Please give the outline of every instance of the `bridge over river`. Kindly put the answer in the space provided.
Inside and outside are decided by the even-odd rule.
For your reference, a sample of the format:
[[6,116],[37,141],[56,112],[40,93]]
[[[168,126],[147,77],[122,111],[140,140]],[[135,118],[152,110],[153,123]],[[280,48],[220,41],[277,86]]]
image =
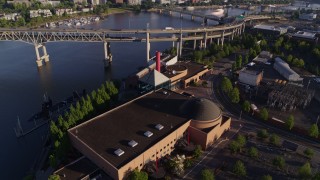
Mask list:
[[[43,65],[43,61],[48,63],[49,59],[45,44],[51,42],[63,41],[74,42],[103,42],[104,44],[105,66],[107,67],[112,62],[112,56],[110,50],[110,42],[145,42],[147,51],[146,58],[148,61],[150,58],[150,42],[172,42],[176,44],[178,55],[181,57],[183,41],[189,40],[193,40],[193,48],[196,48],[197,41],[200,41],[200,48],[206,48],[208,43],[212,43],[215,38],[219,44],[223,45],[226,37],[233,39],[234,37],[243,33],[247,22],[258,20],[272,19],[270,16],[248,16],[242,20],[226,25],[206,27],[173,29],[99,29],[95,30],[77,29],[28,29],[24,28],[14,29],[0,29],[0,41],[19,41],[29,43],[34,45],[36,54],[36,62],[39,67]],[[42,48],[42,55],[41,55],[38,48]]]

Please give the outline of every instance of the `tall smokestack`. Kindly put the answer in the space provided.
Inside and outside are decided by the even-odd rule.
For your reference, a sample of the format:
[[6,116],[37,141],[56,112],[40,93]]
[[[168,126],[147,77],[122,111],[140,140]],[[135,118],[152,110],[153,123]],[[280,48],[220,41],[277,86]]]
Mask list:
[[156,53],[156,70],[159,72],[161,72],[161,66],[160,57],[160,53],[158,50]]

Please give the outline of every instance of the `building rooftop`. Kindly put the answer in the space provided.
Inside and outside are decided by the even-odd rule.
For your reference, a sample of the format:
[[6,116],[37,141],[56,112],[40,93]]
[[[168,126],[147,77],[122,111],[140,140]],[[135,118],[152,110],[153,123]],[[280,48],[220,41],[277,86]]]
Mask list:
[[282,28],[281,27],[277,27],[269,25],[265,25],[259,24],[260,25],[255,25],[254,28],[257,29],[267,30],[274,31],[281,31]]
[[216,104],[209,100],[204,98],[194,98],[190,100],[185,102],[181,107],[180,110],[182,113],[187,114],[187,116],[192,118],[193,120],[202,121],[215,120],[219,118],[222,114],[221,110]]
[[54,174],[59,175],[61,180],[80,179],[85,177],[93,173],[99,169],[97,166],[88,159],[83,156],[75,161],[54,172]]
[[[160,90],[155,92],[152,92],[105,113],[77,126],[69,130],[69,133],[74,135],[98,154],[118,169],[142,153],[179,127],[190,120],[190,118],[176,110],[185,102],[191,98],[168,90]],[[127,143],[133,140],[138,144],[136,146],[132,147]],[[119,149],[122,150],[121,156],[116,156],[115,151]],[[144,134],[148,131],[154,134],[148,138]],[[157,129],[159,123],[162,127],[161,131]]]
[[[196,63],[189,61],[180,61],[173,65],[167,67],[170,67],[168,68],[169,70],[172,66],[173,69],[171,71],[166,71],[162,73],[169,78],[171,78],[177,75],[179,75],[173,71],[180,71],[182,69],[186,68],[187,70],[187,75],[182,78],[182,80],[187,79],[205,70],[207,70],[209,69],[205,66],[201,64]],[[179,69],[174,69],[174,68],[177,68]]]
[[243,73],[251,75],[257,75],[261,73],[261,71],[255,70],[244,69],[239,72],[239,73]]
[[307,32],[303,31],[299,31],[296,33],[292,35],[295,37],[297,37],[309,39],[315,39],[316,35],[316,33]]

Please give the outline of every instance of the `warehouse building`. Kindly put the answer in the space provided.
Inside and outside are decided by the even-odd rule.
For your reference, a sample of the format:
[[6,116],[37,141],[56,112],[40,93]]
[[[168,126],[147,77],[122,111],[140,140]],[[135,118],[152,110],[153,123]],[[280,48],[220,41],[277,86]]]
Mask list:
[[289,65],[280,58],[278,57],[276,57],[275,60],[274,66],[273,66],[275,70],[276,70],[285,78],[289,81],[300,81],[304,80],[300,77],[300,75],[295,72],[295,71],[291,69]]
[[[190,97],[168,90],[161,89],[155,92],[151,92],[131,101],[68,130],[68,134],[72,145],[107,174],[114,179],[125,179],[133,169],[142,169],[144,165],[151,161],[155,161],[169,154],[174,150],[175,144],[179,138],[184,138],[189,139],[196,144],[200,144],[204,150],[215,142],[223,133],[230,128],[231,118],[223,115],[221,109],[211,101],[207,99]],[[64,174],[63,179],[68,179],[68,174]]]
[[260,25],[254,25],[254,30],[256,30],[258,32],[266,34],[279,35],[281,35],[287,33],[287,29],[285,28],[277,27],[269,25],[258,24]]
[[260,83],[263,77],[263,71],[249,70],[245,68],[246,69],[241,70],[239,73],[239,79],[238,77],[239,82],[245,84],[253,86],[258,86]]

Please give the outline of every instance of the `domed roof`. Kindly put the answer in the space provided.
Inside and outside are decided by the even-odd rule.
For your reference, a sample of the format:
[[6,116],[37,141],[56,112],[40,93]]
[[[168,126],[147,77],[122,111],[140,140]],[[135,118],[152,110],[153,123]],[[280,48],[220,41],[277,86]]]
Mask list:
[[204,121],[215,120],[221,116],[221,109],[214,103],[210,100],[203,98],[196,98],[188,100],[185,103],[184,102],[180,108],[180,111],[188,117],[188,118],[199,121]]

